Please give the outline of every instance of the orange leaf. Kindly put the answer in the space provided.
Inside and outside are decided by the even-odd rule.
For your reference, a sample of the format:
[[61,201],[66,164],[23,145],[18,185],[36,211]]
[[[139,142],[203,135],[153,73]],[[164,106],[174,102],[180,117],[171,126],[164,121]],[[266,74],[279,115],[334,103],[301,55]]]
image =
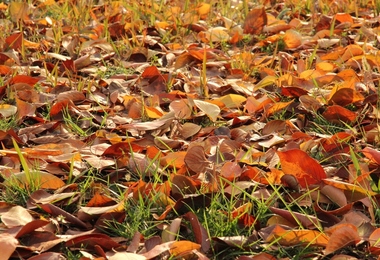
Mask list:
[[326,173],[318,162],[309,156],[308,154],[301,150],[297,149],[287,151],[283,152],[277,151],[278,156],[279,156],[283,172],[287,174],[294,175],[298,180],[301,186],[301,187],[305,188],[309,185],[319,183],[321,180],[326,178]]
[[193,250],[199,250],[201,247],[201,245],[194,243],[190,241],[177,241],[170,245],[170,253],[173,257],[182,256],[188,255],[192,253]]
[[0,76],[4,76],[10,74],[12,71],[10,67],[5,65],[0,65]]
[[4,233],[0,234],[0,248],[2,248],[2,250],[1,254],[3,259],[10,259],[10,258],[12,254],[16,249],[17,245],[19,244],[18,240],[11,235],[7,233]]
[[158,70],[156,66],[150,66],[146,68],[145,69],[143,73],[142,73],[141,77],[145,78],[149,78],[149,79],[154,77],[162,75],[161,74],[159,70]]
[[36,107],[35,105],[24,101],[18,98],[16,98],[17,112],[17,119],[21,119],[26,116],[33,116],[35,115]]
[[346,61],[353,57],[361,55],[365,52],[363,50],[359,45],[353,44],[346,46],[344,53],[341,57],[341,59],[344,61]]
[[293,246],[301,244],[307,245],[322,246],[326,246],[329,240],[328,236],[321,232],[316,230],[286,230],[280,226],[276,225],[272,232],[266,240],[268,242],[278,241],[279,244],[283,246]]
[[333,186],[342,190],[349,191],[350,191],[352,195],[355,192],[357,192],[361,194],[370,196],[374,196],[378,193],[376,193],[367,189],[365,189],[357,185],[333,179],[325,179],[322,181],[326,184]]
[[[31,176],[29,177],[26,176],[26,173],[20,173],[12,176],[9,182],[13,182],[17,183],[20,187],[27,187],[32,186],[36,187],[37,186],[43,189],[50,189],[54,190],[63,187],[65,184],[61,179],[49,173],[45,172],[30,172]],[[8,181],[4,182],[8,184]]]
[[274,102],[269,98],[268,98],[265,96],[259,99],[254,98],[256,97],[251,96],[247,98],[247,101],[245,105],[245,111],[246,109],[248,113],[254,113],[261,110],[262,109],[267,105]]
[[265,112],[265,116],[268,117],[279,112],[280,111],[284,109],[292,103],[293,103],[293,99],[292,101],[286,102],[277,102],[270,106]]
[[252,34],[252,35],[261,33],[265,25],[267,25],[267,17],[264,6],[261,8],[255,8],[250,11],[247,16],[244,22],[243,29],[244,27],[244,33],[247,34]]
[[116,143],[107,148],[102,155],[108,157],[120,157],[130,153],[131,151],[136,152],[141,152],[143,149],[144,148],[134,143],[129,141],[124,141],[126,142],[122,142]]
[[368,240],[370,244],[372,247],[376,247],[380,248],[380,228],[377,228],[377,229],[373,231],[371,235],[370,235]]
[[100,207],[112,205],[116,204],[116,202],[108,196],[105,195],[100,193],[99,191],[96,191],[94,195],[86,205],[86,207]]
[[188,53],[183,53],[176,58],[175,65],[174,69],[176,70],[181,68],[187,65],[191,62],[195,60],[195,58],[191,55]]
[[178,152],[173,152],[169,153],[165,156],[163,156],[160,160],[161,165],[164,166],[170,166],[177,169],[182,168],[185,164],[184,160],[186,153],[187,152],[180,151]]
[[342,56],[345,51],[346,50],[342,47],[340,46],[338,47],[324,55],[321,56],[321,60],[336,60]]
[[18,83],[25,83],[31,85],[29,86],[34,86],[39,80],[39,79],[29,76],[25,75],[17,75],[13,77],[9,83],[11,85]]
[[283,38],[285,44],[288,50],[289,49],[293,49],[299,47],[302,43],[302,36],[297,31],[293,30],[287,30]]
[[161,111],[154,107],[149,107],[145,105],[144,106],[144,107],[146,114],[149,118],[157,119],[162,117],[163,115],[163,113]]
[[344,13],[337,13],[339,14],[335,14],[334,18],[337,19],[335,20],[341,23],[348,22],[352,24],[354,23],[354,21],[351,15]]

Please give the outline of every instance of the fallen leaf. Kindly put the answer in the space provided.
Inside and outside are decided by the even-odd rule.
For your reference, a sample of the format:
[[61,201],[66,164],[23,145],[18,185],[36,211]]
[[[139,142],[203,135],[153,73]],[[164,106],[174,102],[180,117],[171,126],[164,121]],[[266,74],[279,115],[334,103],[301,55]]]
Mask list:
[[267,25],[267,17],[264,6],[261,8],[255,8],[250,11],[245,19],[243,27],[244,29],[244,33],[248,34],[257,35],[261,33],[265,25]]
[[205,155],[204,148],[200,146],[195,146],[190,148],[184,158],[184,160],[188,168],[198,174],[204,172],[206,169],[210,164]]
[[283,152],[278,151],[277,153],[280,159],[282,171],[287,174],[294,175],[300,183],[301,187],[305,188],[310,185],[319,183],[326,178],[326,174],[320,164],[312,158],[306,153],[301,150],[297,149],[287,151]]
[[313,230],[286,230],[282,228],[278,225],[276,225],[271,234],[266,240],[267,243],[271,243],[275,241],[282,246],[294,246],[302,244],[306,246],[321,246],[323,247],[327,245],[329,240],[329,237],[323,233],[319,231]]
[[3,259],[10,259],[11,257],[11,256],[16,249],[19,243],[17,239],[10,235],[6,233],[1,233],[0,236],[0,248],[2,248],[1,257]]
[[20,206],[15,206],[11,208],[8,211],[1,215],[1,219],[2,223],[8,227],[8,228],[25,225],[34,220],[34,219],[26,209]]
[[230,94],[223,96],[217,100],[225,104],[226,107],[231,108],[237,108],[241,106],[241,104],[247,100],[246,98],[240,95],[233,94]]
[[6,180],[4,184],[6,185],[10,185],[10,183],[14,183],[18,185],[23,188],[30,187],[30,186],[35,187],[37,187],[45,189],[52,189],[52,190],[60,188],[64,186],[65,184],[61,179],[49,173],[40,171],[41,172],[31,172],[30,175],[24,172],[13,175],[10,179]]
[[192,254],[193,249],[194,250],[198,250],[202,247],[198,244],[190,241],[175,241],[174,243],[170,245],[170,250],[169,248],[170,253],[173,257],[184,256]]
[[346,224],[338,224],[338,226],[334,227],[333,231],[330,236],[329,240],[326,246],[326,248],[324,252],[325,256],[335,252],[336,251],[349,245],[353,245],[359,242],[360,240],[360,236],[359,238],[358,232],[355,226]]
[[217,105],[207,102],[199,100],[194,100],[194,104],[203,112],[214,122],[216,121],[218,116],[219,116],[221,110],[220,109]]

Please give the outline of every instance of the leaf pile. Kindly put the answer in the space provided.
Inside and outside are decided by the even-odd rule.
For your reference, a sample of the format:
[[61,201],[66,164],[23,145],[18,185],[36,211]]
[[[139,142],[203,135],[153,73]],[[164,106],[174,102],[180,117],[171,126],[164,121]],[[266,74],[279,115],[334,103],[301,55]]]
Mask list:
[[1,158],[0,245],[3,259],[197,259],[291,259],[335,256],[330,259],[377,259],[380,253],[379,206],[380,151],[379,104],[379,23],[374,2],[368,1],[365,5],[345,0],[337,2],[321,1],[305,9],[306,1],[288,1],[274,4],[265,0],[258,6],[236,1],[189,2],[175,1],[114,1],[95,5],[73,0],[0,3],[0,27],[5,36],[0,39],[0,124]]

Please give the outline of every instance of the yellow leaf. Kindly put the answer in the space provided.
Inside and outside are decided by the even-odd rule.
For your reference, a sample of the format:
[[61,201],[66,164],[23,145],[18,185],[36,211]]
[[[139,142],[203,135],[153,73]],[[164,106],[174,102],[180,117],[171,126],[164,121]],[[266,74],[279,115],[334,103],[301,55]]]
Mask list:
[[151,118],[156,119],[161,118],[164,114],[160,111],[157,109],[153,107],[149,107],[145,105],[144,106],[145,112],[148,117]]
[[258,90],[265,87],[276,83],[277,79],[275,76],[267,76],[264,78],[254,87],[254,91]]
[[282,217],[278,215],[273,215],[275,216],[270,217],[267,222],[267,226],[276,225],[276,224],[278,225],[279,224],[288,226],[293,228],[294,224]]
[[202,34],[202,38],[204,38],[208,41],[206,42],[225,42],[229,40],[230,39],[230,35],[227,33],[226,28],[222,27],[214,27],[216,28],[212,28],[205,32],[200,32],[204,34]]
[[226,107],[231,108],[236,108],[240,107],[241,104],[247,100],[246,98],[240,95],[234,94],[229,94],[217,99],[217,100],[225,104]]
[[211,5],[207,3],[201,3],[198,8],[197,11],[198,9],[198,13],[202,18],[202,16],[206,16],[210,11],[211,7]]
[[24,21],[29,19],[28,13],[30,8],[27,2],[16,2],[12,1],[9,6],[9,11],[11,19],[13,22],[17,22],[20,20]]
[[174,206],[175,204],[175,202],[169,197],[165,194],[161,192],[157,193],[157,202],[162,206]]

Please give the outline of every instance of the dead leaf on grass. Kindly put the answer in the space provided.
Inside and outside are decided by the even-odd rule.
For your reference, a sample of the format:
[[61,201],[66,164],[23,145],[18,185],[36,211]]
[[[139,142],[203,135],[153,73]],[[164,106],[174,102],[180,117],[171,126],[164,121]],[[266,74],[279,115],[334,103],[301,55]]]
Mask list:
[[326,178],[326,174],[322,167],[321,167],[319,163],[312,158],[306,153],[298,149],[294,149],[288,151],[282,152],[278,151],[277,153],[280,158],[282,169],[286,174],[294,175],[297,179],[302,187],[304,188],[310,185],[319,183]]
[[244,29],[244,33],[255,35],[257,35],[261,33],[264,27],[267,23],[267,18],[266,13],[264,7],[260,8],[255,8],[250,11],[245,19],[243,27]]

